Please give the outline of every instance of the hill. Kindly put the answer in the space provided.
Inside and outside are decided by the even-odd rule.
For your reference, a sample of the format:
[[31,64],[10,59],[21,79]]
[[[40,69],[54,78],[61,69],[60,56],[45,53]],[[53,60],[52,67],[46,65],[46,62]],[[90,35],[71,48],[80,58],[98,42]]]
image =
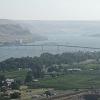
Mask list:
[[42,37],[36,34],[33,34],[30,32],[31,31],[26,28],[24,28],[18,23],[16,23],[16,21],[4,19],[0,19],[0,42],[3,43],[16,43],[22,41],[20,42],[27,43],[35,41],[43,39],[42,38]]
[[85,36],[90,36],[90,37],[94,36],[94,35],[98,37],[98,36],[100,32],[99,27],[100,29],[100,21],[65,21],[67,20],[61,21],[56,20],[58,21],[53,20],[55,21],[50,20],[52,21],[42,20],[44,21],[40,20],[27,20],[25,21],[21,20],[23,21],[17,21],[22,24],[21,25],[28,27],[30,30],[35,32],[36,33],[47,34],[45,35],[51,34],[55,34],[53,35],[58,34],[56,35],[64,33],[63,34],[75,35],[78,36],[76,35]]

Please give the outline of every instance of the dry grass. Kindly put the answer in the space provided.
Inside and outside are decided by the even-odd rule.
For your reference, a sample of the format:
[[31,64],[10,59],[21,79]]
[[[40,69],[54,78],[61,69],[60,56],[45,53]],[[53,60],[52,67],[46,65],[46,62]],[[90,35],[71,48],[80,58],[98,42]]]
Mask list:
[[31,100],[32,96],[37,95],[43,94],[45,90],[46,92],[46,89],[28,89],[27,86],[21,86],[21,100]]

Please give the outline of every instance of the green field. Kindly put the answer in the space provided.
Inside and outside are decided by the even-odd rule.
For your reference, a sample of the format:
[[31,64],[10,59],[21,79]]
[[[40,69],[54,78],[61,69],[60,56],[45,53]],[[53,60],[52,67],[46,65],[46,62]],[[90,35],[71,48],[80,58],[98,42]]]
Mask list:
[[42,79],[40,82],[43,86],[48,87],[59,89],[82,89],[94,87],[96,88],[100,88],[100,74],[98,73],[92,72],[94,73],[87,74],[89,73],[82,73],[78,74],[80,73],[75,74],[77,73],[71,74],[69,74],[61,76],[54,78]]
[[17,71],[19,70],[15,71],[10,71],[0,72],[1,75],[5,75],[6,78],[11,78],[15,79],[24,80],[27,73],[27,71],[25,70]]
[[[74,73],[68,73],[65,75],[61,75],[57,77],[44,78],[40,79],[39,80],[39,84],[45,88],[52,88],[65,90],[68,89],[82,89],[94,87],[96,88],[100,88],[100,71],[96,70],[94,71],[87,72],[89,71],[87,71],[83,72],[83,71],[79,73],[80,72]],[[27,71],[23,70],[19,71],[13,71],[7,72],[9,71],[4,72],[0,72],[0,74],[3,74],[7,77],[5,78],[12,78],[22,80],[24,80],[27,73]]]

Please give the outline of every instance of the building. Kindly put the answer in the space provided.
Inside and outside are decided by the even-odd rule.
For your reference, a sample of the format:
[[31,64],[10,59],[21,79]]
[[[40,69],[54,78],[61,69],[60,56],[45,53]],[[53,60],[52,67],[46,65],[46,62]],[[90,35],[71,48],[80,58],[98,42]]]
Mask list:
[[14,79],[6,79],[7,85],[10,86],[14,81]]

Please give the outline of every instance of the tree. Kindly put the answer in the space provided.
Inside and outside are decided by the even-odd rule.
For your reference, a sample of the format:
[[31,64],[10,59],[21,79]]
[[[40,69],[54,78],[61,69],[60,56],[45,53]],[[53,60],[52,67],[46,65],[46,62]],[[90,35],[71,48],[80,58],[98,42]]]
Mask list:
[[5,82],[5,76],[4,75],[0,75],[0,89],[2,87],[4,82]]
[[12,88],[10,89],[18,90],[20,88],[20,84],[17,82],[12,82],[10,87]]
[[26,84],[28,82],[32,82],[32,78],[33,80],[32,75],[32,73],[33,72],[29,71],[26,76],[25,80]]
[[13,92],[15,93],[10,94],[10,98],[12,99],[16,99],[20,98],[21,93],[17,92]]

